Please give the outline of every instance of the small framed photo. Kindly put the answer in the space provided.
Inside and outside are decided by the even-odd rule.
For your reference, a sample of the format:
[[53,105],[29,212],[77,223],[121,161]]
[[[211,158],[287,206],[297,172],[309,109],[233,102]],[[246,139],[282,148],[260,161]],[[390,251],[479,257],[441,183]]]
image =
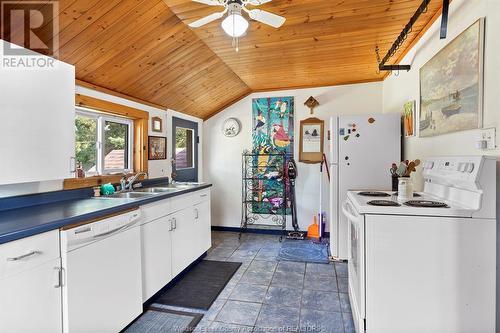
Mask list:
[[300,122],[300,135],[299,158],[300,162],[313,164],[322,162],[323,156],[324,134],[324,121],[317,118],[308,118]]
[[149,136],[148,139],[149,144],[148,157],[149,160],[163,160],[167,158],[167,137]]
[[162,127],[162,119],[159,117],[153,117],[151,118],[152,126],[152,131],[155,132],[162,132],[163,128]]
[[403,124],[405,137],[412,137],[416,135],[415,129],[416,125],[416,102],[414,99],[413,101],[409,101],[404,104],[403,109]]

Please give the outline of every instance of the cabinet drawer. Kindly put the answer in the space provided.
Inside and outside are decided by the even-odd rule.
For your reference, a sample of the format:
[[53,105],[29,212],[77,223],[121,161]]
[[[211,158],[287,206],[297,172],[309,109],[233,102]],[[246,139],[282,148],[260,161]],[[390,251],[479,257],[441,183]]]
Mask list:
[[142,213],[142,224],[150,222],[164,216],[169,215],[172,211],[171,207],[172,203],[171,204],[172,199],[167,199],[148,204],[141,207]]
[[210,189],[206,189],[199,191],[195,192],[192,194],[193,198],[192,204],[197,204],[205,201],[210,200]]
[[171,201],[172,208],[172,212],[176,212],[190,207],[193,205],[193,196],[192,192],[187,194],[183,194],[172,198]]
[[60,257],[59,230],[55,230],[49,232],[7,243],[0,245],[0,279],[12,276],[35,267],[46,262]]

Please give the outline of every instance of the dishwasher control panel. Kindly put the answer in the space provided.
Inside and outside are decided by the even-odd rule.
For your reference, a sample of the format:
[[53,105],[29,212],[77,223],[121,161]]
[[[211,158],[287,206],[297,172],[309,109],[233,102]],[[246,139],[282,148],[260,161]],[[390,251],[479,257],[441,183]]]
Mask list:
[[96,241],[119,232],[136,225],[142,214],[139,209],[115,216],[106,218],[70,229],[61,231],[61,240],[66,244],[68,252],[72,248]]

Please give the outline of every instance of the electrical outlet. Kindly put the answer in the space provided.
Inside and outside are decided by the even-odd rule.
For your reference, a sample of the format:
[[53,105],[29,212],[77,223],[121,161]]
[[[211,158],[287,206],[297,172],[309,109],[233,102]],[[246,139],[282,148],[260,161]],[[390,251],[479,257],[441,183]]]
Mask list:
[[479,136],[477,144],[477,148],[483,150],[491,150],[496,148],[496,128],[486,128],[488,129],[484,129],[480,130]]

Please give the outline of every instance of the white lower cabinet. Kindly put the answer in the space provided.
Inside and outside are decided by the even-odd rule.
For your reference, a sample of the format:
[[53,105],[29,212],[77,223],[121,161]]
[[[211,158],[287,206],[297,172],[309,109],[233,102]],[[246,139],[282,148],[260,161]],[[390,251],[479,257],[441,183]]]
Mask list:
[[0,245],[0,332],[33,333],[53,333],[62,332],[62,320],[61,261],[59,249],[59,231],[53,231]]
[[[143,301],[146,301],[180,273],[211,247],[210,200],[209,191],[205,190],[168,199],[142,207],[143,216],[154,216],[155,220],[151,221],[145,220],[142,225],[142,262],[143,284]],[[158,218],[161,210],[164,216]]]
[[186,208],[172,215],[173,228],[172,235],[172,272],[174,277],[181,272],[199,256],[198,251],[197,231],[192,208]]
[[142,232],[141,236],[142,244],[142,263],[143,285],[143,303],[152,296],[172,279],[172,250],[171,227],[171,218],[168,216],[164,216],[153,221],[142,225]]
[[5,279],[0,281],[0,332],[33,333],[49,333],[62,332],[62,315],[61,292],[59,281],[60,259],[55,259],[30,270]]
[[199,246],[198,252],[201,254],[207,251],[212,246],[211,239],[211,223],[210,204],[210,200],[208,199],[194,206],[195,214],[195,222],[197,233],[197,242]]

